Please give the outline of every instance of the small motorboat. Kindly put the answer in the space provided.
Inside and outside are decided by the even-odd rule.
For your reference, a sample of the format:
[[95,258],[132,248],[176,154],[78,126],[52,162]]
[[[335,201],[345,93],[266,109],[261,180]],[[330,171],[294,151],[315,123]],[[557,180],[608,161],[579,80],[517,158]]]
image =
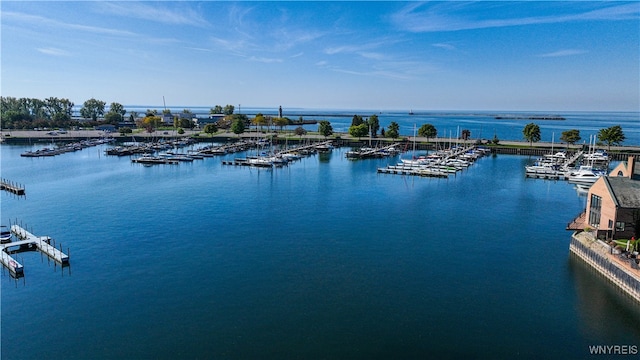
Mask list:
[[11,239],[12,235],[10,229],[6,226],[2,225],[1,227],[0,225],[0,243],[7,243],[11,242]]

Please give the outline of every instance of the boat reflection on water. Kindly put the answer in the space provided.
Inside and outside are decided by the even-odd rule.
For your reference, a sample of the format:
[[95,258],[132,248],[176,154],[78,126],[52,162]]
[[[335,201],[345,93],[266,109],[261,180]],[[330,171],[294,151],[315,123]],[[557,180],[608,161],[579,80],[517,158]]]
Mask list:
[[586,197],[591,186],[592,185],[579,184],[575,184],[574,190],[575,189],[579,197]]

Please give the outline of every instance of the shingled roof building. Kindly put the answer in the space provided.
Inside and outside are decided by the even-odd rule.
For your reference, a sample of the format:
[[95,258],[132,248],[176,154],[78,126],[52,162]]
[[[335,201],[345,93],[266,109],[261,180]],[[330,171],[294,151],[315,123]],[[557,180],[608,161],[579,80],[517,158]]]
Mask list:
[[608,176],[603,176],[594,183],[589,190],[584,218],[585,226],[595,229],[597,237],[603,239],[629,239],[633,237],[639,238],[640,232],[640,169],[637,165],[635,157],[631,156],[627,162],[620,163]]

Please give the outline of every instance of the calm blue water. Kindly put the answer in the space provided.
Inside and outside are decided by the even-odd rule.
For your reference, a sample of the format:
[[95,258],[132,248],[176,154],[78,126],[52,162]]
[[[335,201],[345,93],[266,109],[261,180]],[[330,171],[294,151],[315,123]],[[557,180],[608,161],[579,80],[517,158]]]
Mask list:
[[505,155],[484,158],[465,171],[446,180],[376,174],[376,168],[399,159],[347,161],[341,148],[326,156],[316,155],[275,171],[222,166],[219,157],[176,166],[143,167],[130,162],[130,158],[105,157],[102,146],[50,158],[22,158],[18,155],[29,147],[1,145],[2,176],[26,185],[26,199],[2,193],[1,222],[18,219],[37,235],[48,235],[70,250],[72,267],[61,270],[35,252],[18,255],[25,267],[25,277],[16,281],[4,271],[1,278],[1,359],[47,359],[302,358],[579,358],[588,355],[588,345],[640,345],[640,314],[635,305],[568,255],[569,232],[563,229],[584,207],[585,201],[569,183],[524,179],[523,167],[529,158]]

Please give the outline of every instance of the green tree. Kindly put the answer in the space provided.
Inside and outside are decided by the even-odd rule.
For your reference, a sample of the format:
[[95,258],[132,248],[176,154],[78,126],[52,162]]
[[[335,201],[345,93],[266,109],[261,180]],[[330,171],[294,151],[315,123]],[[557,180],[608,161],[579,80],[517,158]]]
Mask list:
[[177,123],[178,125],[178,127],[191,129],[194,127],[194,123],[193,120],[185,118],[180,118]]
[[290,119],[286,117],[278,117],[274,119],[274,125],[279,127],[281,132],[282,130],[283,132],[284,127],[290,124]]
[[333,134],[333,129],[329,121],[325,120],[321,120],[323,121],[319,121],[318,130],[319,133],[325,137],[325,139],[329,136]]
[[370,116],[365,123],[366,123],[371,133],[372,138],[373,137],[377,137],[377,133],[380,128],[378,116],[375,114],[371,116]]
[[117,125],[121,120],[122,122],[122,116],[119,114],[112,112],[107,112],[104,117],[105,122],[111,124]]
[[232,115],[234,113],[235,109],[236,108],[232,105],[229,104],[224,107],[223,112],[224,115]]
[[307,132],[302,126],[298,126],[294,131],[294,133],[302,138]]
[[349,130],[349,134],[353,137],[357,137],[359,139],[364,136],[368,135],[368,128],[366,124],[362,123],[359,125],[354,125],[350,126]]
[[205,133],[209,134],[211,136],[218,131],[217,125],[214,123],[209,123],[211,124],[206,124],[203,129]]
[[523,130],[523,134],[525,139],[530,142],[530,146],[532,146],[532,143],[540,141],[541,137],[540,129],[538,125],[534,123],[530,123],[525,126]]
[[80,110],[81,116],[85,118],[90,118],[95,122],[99,116],[103,116],[106,103],[102,101],[92,98],[84,102],[83,106]]
[[223,108],[219,105],[215,105],[215,107],[210,109],[210,114],[223,114]]
[[616,125],[605,129],[600,129],[597,135],[599,141],[607,143],[608,147],[608,150],[610,150],[611,145],[618,145],[625,141],[625,136],[623,131],[620,125]]
[[111,113],[115,113],[120,115],[123,116],[126,114],[126,110],[125,110],[123,105],[119,103],[115,102],[113,102],[110,104],[109,111]]
[[126,111],[122,105],[116,102],[114,102],[110,105],[109,110],[105,115],[105,121],[108,123],[116,125],[120,122],[123,121],[123,117],[126,112]]
[[560,139],[560,140],[572,145],[576,143],[577,141],[581,140],[580,133],[580,131],[576,129],[573,129],[562,132]]
[[360,125],[364,123],[362,116],[358,115],[354,115],[352,119],[352,120],[351,126],[356,126]]
[[181,135],[185,133],[184,129],[181,127],[179,129],[178,127],[177,133]]
[[437,137],[437,129],[431,124],[423,124],[418,130],[418,135],[422,137],[426,137],[428,142],[428,138],[433,138]]
[[243,120],[239,119],[235,119],[232,124],[231,127],[231,129],[233,133],[238,135],[244,133],[245,129],[245,123]]
[[399,124],[396,122],[391,122],[389,126],[388,125],[388,130],[385,135],[390,138],[395,139],[399,137]]

